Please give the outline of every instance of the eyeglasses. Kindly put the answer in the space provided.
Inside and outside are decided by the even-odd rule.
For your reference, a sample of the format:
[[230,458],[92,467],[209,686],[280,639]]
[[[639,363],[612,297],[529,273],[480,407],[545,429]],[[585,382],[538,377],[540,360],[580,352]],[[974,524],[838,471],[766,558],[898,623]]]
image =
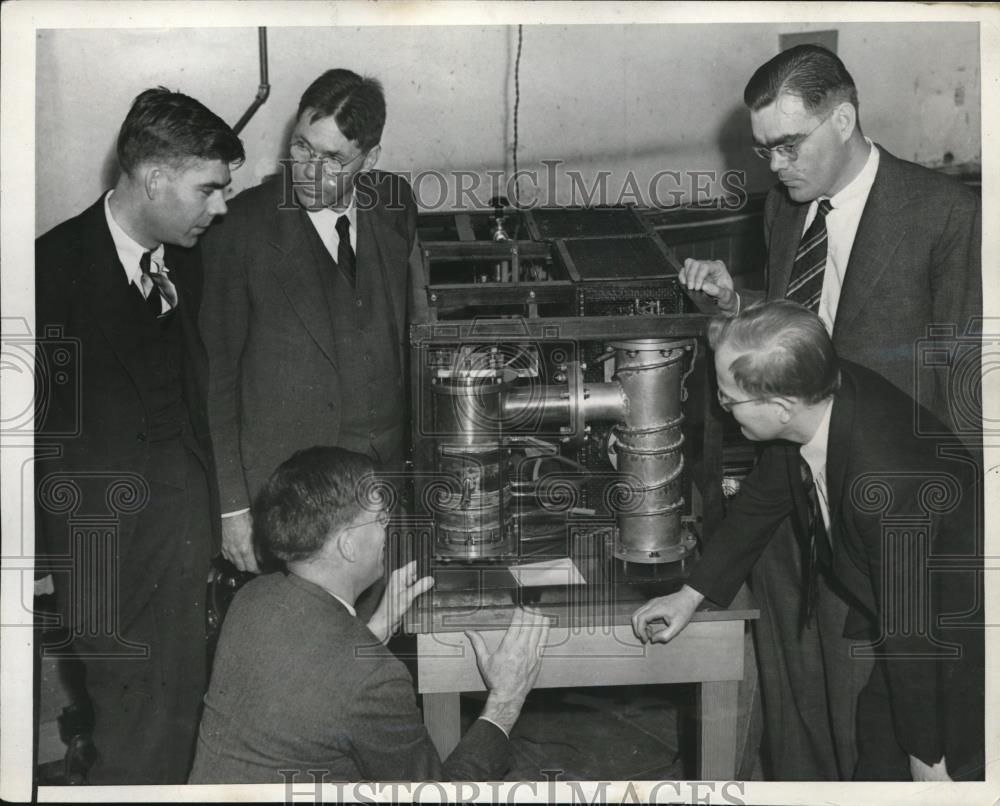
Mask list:
[[390,517],[389,512],[385,510],[380,510],[374,519],[364,521],[364,522],[346,527],[347,530],[352,529],[361,528],[370,524],[377,522],[380,526],[384,527],[389,523]]
[[830,118],[834,110],[831,110],[815,127],[805,134],[795,136],[791,142],[785,143],[772,147],[761,146],[757,145],[753,146],[753,151],[761,158],[770,161],[773,153],[791,162],[797,161],[799,147]]
[[721,389],[717,389],[717,399],[721,408],[727,412],[731,412],[733,407],[746,403],[763,401],[768,398],[762,397],[739,400],[735,400],[726,395]]
[[297,139],[290,144],[290,154],[295,161],[300,163],[311,162],[318,163],[324,175],[329,178],[333,178],[342,173],[352,164],[366,155],[367,151],[358,154],[346,162],[332,157],[325,157],[318,154],[306,143]]

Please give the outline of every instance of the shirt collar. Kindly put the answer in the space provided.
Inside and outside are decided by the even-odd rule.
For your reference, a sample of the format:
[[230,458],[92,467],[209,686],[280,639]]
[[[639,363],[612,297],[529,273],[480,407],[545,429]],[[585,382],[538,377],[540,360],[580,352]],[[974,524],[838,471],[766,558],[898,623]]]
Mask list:
[[831,399],[826,406],[826,410],[814,435],[809,441],[801,446],[800,451],[801,455],[809,465],[814,477],[825,474],[825,470],[828,448],[829,431],[833,404]]
[[850,183],[829,199],[833,209],[838,209],[867,198],[875,178],[879,163],[879,150],[869,138],[865,137],[865,141],[869,146],[870,150],[866,163]]
[[350,616],[357,617],[357,613],[355,608],[345,600],[339,596],[329,591],[327,591],[328,594],[342,604],[346,610],[352,615]]
[[346,216],[349,222],[352,231],[356,231],[357,221],[357,209],[355,201],[356,190],[352,195],[348,206],[344,211],[340,212],[335,211],[330,208],[324,208],[314,211],[306,211],[314,221],[318,223],[321,221],[332,221],[334,226],[341,216]]
[[[110,206],[109,199],[114,191],[110,190],[104,198],[104,209],[109,230],[113,240],[120,261],[123,267],[129,283],[139,283],[141,272],[139,264],[142,255],[149,250],[137,242],[126,233],[113,217]],[[163,268],[164,245],[160,244],[156,249],[152,250],[151,261],[160,268]]]

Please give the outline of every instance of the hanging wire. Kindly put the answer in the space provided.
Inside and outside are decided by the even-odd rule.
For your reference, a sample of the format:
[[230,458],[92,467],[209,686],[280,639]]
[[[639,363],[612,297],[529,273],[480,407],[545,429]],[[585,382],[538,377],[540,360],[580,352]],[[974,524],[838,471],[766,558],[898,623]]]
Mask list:
[[518,43],[515,64],[515,95],[514,118],[513,145],[513,166],[514,172],[513,199],[515,208],[520,206],[519,195],[518,154],[518,118],[520,97],[519,80],[519,73],[522,49],[523,35],[523,27],[519,23],[518,28]]

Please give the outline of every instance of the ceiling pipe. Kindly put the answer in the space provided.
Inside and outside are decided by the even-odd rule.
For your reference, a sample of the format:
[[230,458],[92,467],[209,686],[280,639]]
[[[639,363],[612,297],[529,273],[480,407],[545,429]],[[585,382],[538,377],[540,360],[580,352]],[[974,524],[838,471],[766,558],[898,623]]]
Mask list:
[[266,27],[258,27],[259,45],[260,82],[256,96],[250,105],[239,120],[233,127],[234,133],[239,134],[261,105],[267,100],[270,90],[268,79],[267,40]]

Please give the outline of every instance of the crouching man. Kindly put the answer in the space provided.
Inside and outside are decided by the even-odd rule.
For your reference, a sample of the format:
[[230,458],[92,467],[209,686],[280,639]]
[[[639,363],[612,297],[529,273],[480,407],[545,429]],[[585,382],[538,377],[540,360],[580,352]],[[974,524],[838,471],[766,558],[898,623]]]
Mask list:
[[518,610],[499,648],[490,654],[478,633],[468,633],[489,695],[481,715],[443,764],[431,742],[415,701],[412,678],[403,664],[382,645],[413,601],[434,584],[430,576],[416,581],[415,562],[393,573],[381,603],[368,625],[357,620],[354,607],[357,597],[384,574],[387,513],[373,507],[367,494],[375,475],[372,461],[364,455],[333,447],[315,447],[298,452],[276,470],[256,499],[253,518],[260,545],[285,562],[285,571],[258,577],[236,595],[223,625],[199,734],[197,753],[189,783],[285,783],[293,772],[323,771],[327,781],[498,780],[508,765],[508,735],[537,676],[549,625],[544,615]]

